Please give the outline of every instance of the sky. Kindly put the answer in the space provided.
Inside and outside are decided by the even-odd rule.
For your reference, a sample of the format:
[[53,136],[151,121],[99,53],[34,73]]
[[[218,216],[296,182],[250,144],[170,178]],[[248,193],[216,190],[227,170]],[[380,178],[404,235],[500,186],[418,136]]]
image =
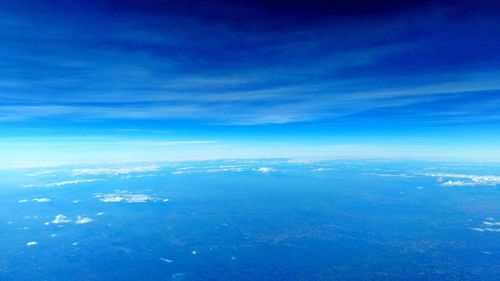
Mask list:
[[496,1],[297,1],[154,1],[150,0],[92,1],[18,1],[0,1],[0,150],[0,167],[111,161],[172,161],[198,159],[275,157],[337,157],[487,160],[500,160],[500,6]]

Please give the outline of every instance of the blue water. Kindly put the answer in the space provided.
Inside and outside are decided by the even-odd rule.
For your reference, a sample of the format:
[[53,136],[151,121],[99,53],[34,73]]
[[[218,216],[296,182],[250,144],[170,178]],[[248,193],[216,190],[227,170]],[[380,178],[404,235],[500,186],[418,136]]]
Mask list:
[[[466,185],[445,186],[442,179],[429,173],[447,173],[471,175],[500,175],[500,166],[471,164],[331,161],[315,163],[296,163],[285,160],[261,160],[257,161],[226,161],[167,163],[147,171],[124,172],[120,174],[75,174],[76,167],[0,170],[0,280],[322,280],[500,280],[500,191],[495,182]],[[50,185],[71,180],[96,180],[72,184]],[[57,215],[62,215],[72,222],[53,223]],[[77,224],[78,217],[91,219],[86,223]],[[114,199],[122,202],[102,202],[103,198]],[[36,198],[50,201],[35,202]]]

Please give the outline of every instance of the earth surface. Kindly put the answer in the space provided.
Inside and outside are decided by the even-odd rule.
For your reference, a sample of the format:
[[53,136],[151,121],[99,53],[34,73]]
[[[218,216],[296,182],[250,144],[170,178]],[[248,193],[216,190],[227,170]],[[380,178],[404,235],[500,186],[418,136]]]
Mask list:
[[273,159],[269,160],[238,160],[76,167],[24,168],[0,171],[0,281],[29,280],[493,280],[499,280],[500,268],[500,178],[495,176],[500,170],[499,165],[442,163],[365,161],[314,161]]

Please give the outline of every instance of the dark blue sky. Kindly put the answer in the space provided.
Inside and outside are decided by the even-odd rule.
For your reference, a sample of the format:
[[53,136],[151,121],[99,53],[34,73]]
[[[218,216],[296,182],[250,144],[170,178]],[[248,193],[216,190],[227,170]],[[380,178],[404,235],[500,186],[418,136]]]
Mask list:
[[0,2],[0,134],[4,139],[21,137],[42,138],[114,136],[118,138],[247,140],[312,143],[373,144],[409,144],[484,143],[495,146],[500,133],[500,6],[496,1],[30,1],[20,0]]

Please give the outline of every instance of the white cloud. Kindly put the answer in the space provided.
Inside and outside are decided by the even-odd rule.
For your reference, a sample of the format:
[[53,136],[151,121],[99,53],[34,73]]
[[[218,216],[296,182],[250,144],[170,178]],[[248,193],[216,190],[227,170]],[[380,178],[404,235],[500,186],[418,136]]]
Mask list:
[[35,172],[27,174],[26,175],[26,176],[33,177],[41,176],[46,175],[48,175],[56,173],[56,171],[52,170],[44,170]]
[[38,245],[38,242],[36,241],[30,241],[32,242],[28,242],[27,241],[26,246],[34,246]]
[[482,228],[473,228],[473,230],[483,232],[493,232],[500,233],[500,228],[493,228],[486,227]]
[[180,170],[188,170],[195,169],[195,167],[191,166],[187,166],[189,167],[182,167],[175,169],[179,171]]
[[445,181],[440,184],[443,186],[474,186],[478,184],[474,182],[468,182],[462,181],[460,180],[456,181],[448,180],[450,181]]
[[221,167],[213,168],[211,168],[203,170],[203,172],[211,173],[224,172],[242,172],[246,170],[245,168],[239,167],[219,166]]
[[17,202],[20,203],[26,203],[31,201],[32,202],[44,203],[52,201],[51,200],[47,198],[35,198],[30,200],[28,199],[22,199]]
[[441,173],[426,173],[425,176],[437,177],[442,186],[470,186],[485,185],[494,186],[500,184],[500,176],[482,175],[457,174]]
[[500,221],[496,221],[492,218],[488,218],[484,221],[483,221],[481,226],[476,227],[472,228],[472,230],[480,232],[493,232],[500,233]]
[[86,217],[77,216],[77,218],[75,222],[75,224],[85,224],[89,223],[93,221],[93,219]]
[[52,220],[52,223],[55,224],[62,224],[71,223],[72,221],[72,220],[65,216],[61,214],[59,214],[55,216],[54,220]]
[[100,212],[96,213],[97,216],[101,216],[104,215],[104,212]]
[[76,176],[83,175],[106,175],[110,176],[123,175],[134,173],[138,173],[151,172],[157,171],[161,168],[159,166],[149,165],[147,166],[133,166],[113,168],[98,168],[90,169],[92,168],[80,169],[76,169],[72,171],[72,175]]
[[339,169],[333,168],[329,168],[321,167],[319,168],[315,168],[310,171],[316,172],[331,171],[335,171]]
[[56,187],[58,186],[71,185],[85,183],[98,181],[98,179],[85,179],[81,180],[71,180],[58,182],[47,184],[46,183],[45,187],[50,187],[54,186]]
[[[272,168],[268,167],[254,168],[253,169],[247,165],[223,165],[221,166],[209,167],[205,167],[201,170],[197,171],[191,171],[194,172],[217,173],[220,172],[235,172],[256,171],[263,173],[275,172],[276,170]],[[180,171],[183,172],[185,171]]]
[[255,170],[262,173],[266,173],[275,172],[276,170],[272,168],[268,167],[262,167]]
[[175,262],[173,260],[165,258],[160,258],[160,260],[166,262],[166,263],[170,263]]
[[496,222],[484,221],[483,224],[489,226],[499,226],[500,228],[500,222]]
[[169,199],[158,198],[145,194],[133,194],[127,191],[122,191],[118,190],[114,193],[106,194],[96,194],[95,197],[96,198],[103,202],[110,203],[118,203],[122,202],[127,203],[135,203],[156,202],[160,202],[158,201],[167,202]]
[[224,165],[220,166],[217,166],[201,167],[195,171],[195,167],[193,167],[177,168],[172,174],[176,175],[190,173],[209,173],[230,172],[242,172],[247,171],[250,169],[248,168],[243,166],[235,165]]
[[48,202],[52,201],[50,199],[46,198],[36,198],[32,200],[32,201],[40,203]]
[[409,178],[413,177],[412,175],[404,174],[405,173],[396,174],[380,173],[368,173],[366,174],[370,174],[382,177],[398,177]]

